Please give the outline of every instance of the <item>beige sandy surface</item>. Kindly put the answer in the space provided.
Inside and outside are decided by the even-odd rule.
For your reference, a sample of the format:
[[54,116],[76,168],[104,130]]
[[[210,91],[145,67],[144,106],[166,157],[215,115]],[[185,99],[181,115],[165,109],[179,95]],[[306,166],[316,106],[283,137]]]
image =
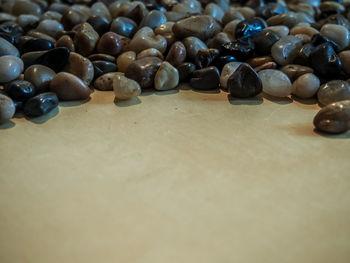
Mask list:
[[63,103],[59,109],[48,116],[30,121],[19,118],[0,127],[0,263],[196,263],[350,263],[350,133],[337,136],[324,136],[313,131],[312,120],[318,109],[318,105],[265,98],[258,100],[228,100],[227,93],[209,94],[180,89],[180,92],[148,93],[131,103],[113,103],[113,92],[95,92],[88,103]]

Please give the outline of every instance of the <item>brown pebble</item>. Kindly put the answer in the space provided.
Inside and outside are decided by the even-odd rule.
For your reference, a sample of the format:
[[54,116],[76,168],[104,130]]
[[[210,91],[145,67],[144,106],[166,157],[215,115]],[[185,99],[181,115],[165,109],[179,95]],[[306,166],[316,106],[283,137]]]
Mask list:
[[270,56],[263,56],[259,57],[255,57],[247,60],[246,63],[247,63],[252,67],[254,68],[262,65],[269,62],[273,62],[273,58]]
[[157,57],[161,59],[162,60],[164,60],[164,57],[162,53],[160,53],[160,51],[154,48],[150,48],[145,50],[144,50],[137,54],[136,59],[140,59],[146,57]]
[[58,39],[56,43],[56,47],[64,47],[68,48],[71,52],[74,52],[75,50],[74,44],[72,39],[71,37],[67,35],[64,35]]
[[302,75],[308,73],[313,73],[313,69],[309,67],[295,64],[290,64],[282,67],[280,70],[284,73],[289,77],[291,81],[293,81],[300,77]]
[[88,58],[91,61],[102,60],[110,62],[115,63],[116,60],[115,57],[107,54],[91,54],[93,55],[89,55]]
[[74,45],[77,53],[78,53],[84,56],[87,56],[93,52],[98,41],[99,37],[98,33],[93,29],[91,25],[87,23],[84,23],[74,28],[73,30],[77,32],[74,38]]
[[115,56],[119,54],[121,52],[122,48],[122,44],[121,40],[117,34],[113,32],[108,32],[104,34],[103,34],[98,42],[96,49],[97,49],[97,52],[102,53],[103,53]]
[[54,77],[56,74],[53,70],[43,65],[32,65],[25,70],[24,75],[24,80],[31,82],[36,88],[38,93],[40,93],[48,91],[49,85],[51,81]]
[[68,62],[64,68],[63,71],[68,72],[76,76],[82,80],[86,85],[89,85],[93,79],[94,75],[94,69],[93,65],[89,59],[80,55],[80,54],[73,52],[71,52],[69,56]]
[[94,83],[94,87],[99,90],[107,91],[108,90],[113,90],[113,80],[116,76],[120,75],[124,75],[124,73],[120,72],[111,72],[102,75],[96,79]]
[[274,62],[268,62],[264,64],[254,68],[255,71],[257,72],[267,69],[275,69],[277,68],[277,64]]
[[178,42],[173,43],[169,50],[168,54],[165,60],[169,62],[171,64],[176,67],[177,66],[184,62],[186,58],[186,49],[184,45],[181,41],[176,41]]

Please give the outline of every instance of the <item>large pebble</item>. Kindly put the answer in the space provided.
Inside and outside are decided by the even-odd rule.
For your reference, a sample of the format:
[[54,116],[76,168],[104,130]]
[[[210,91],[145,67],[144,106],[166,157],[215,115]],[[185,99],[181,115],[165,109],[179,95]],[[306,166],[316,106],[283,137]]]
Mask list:
[[50,68],[56,72],[59,72],[67,63],[69,59],[70,51],[70,50],[64,47],[59,47],[52,49],[45,52],[38,57],[33,61],[33,64],[40,64],[46,66]]
[[192,63],[186,62],[183,63],[176,67],[178,68],[177,69],[179,74],[179,80],[180,82],[187,81],[190,77],[192,73],[196,70],[196,66]]
[[94,79],[97,78],[102,75],[111,72],[116,72],[117,70],[117,65],[114,63],[107,61],[99,60],[97,60],[92,62],[94,69]]
[[343,51],[338,54],[342,64],[343,68],[344,71],[348,74],[350,74],[350,50],[346,50],[344,51]]
[[21,53],[24,53],[36,51],[41,51],[53,49],[54,45],[52,42],[45,39],[30,39],[26,41],[21,45]]
[[113,88],[115,96],[117,100],[128,100],[141,94],[141,89],[139,84],[134,80],[133,80],[121,75],[117,75],[117,76],[113,78]]
[[242,63],[230,76],[227,81],[227,88],[230,94],[235,97],[242,98],[254,97],[255,96],[262,92],[262,83],[259,76],[250,65],[246,63]]
[[347,81],[339,80],[332,80],[322,85],[319,90],[317,94],[318,100],[321,105],[327,105],[336,102],[344,100],[350,100],[350,85]]
[[38,93],[40,93],[48,90],[49,85],[51,80],[53,79],[56,74],[53,70],[45,66],[41,65],[32,65],[25,70],[24,75],[24,79],[30,82],[35,86]]
[[63,71],[68,72],[76,76],[82,80],[86,85],[90,84],[94,77],[94,69],[93,65],[89,59],[80,55],[80,54],[73,52],[71,52],[67,63],[66,65],[63,69]]
[[231,62],[226,64],[225,65],[221,71],[220,80],[220,85],[223,89],[227,89],[227,81],[228,79],[242,63],[243,62]]
[[278,34],[273,31],[269,30],[265,30],[255,35],[253,39],[256,49],[257,52],[262,55],[269,55],[271,52],[271,48],[280,38]]
[[33,1],[29,1],[21,0],[19,1],[15,1],[15,2],[12,8],[12,14],[16,16],[23,14],[41,15],[42,10],[38,4]]
[[117,61],[116,59],[118,70],[121,72],[125,72],[127,68],[132,62],[136,60],[136,53],[133,51],[127,51],[118,56]]
[[313,49],[310,55],[311,64],[314,70],[318,73],[325,76],[334,77],[334,75],[336,75],[340,73],[342,66],[341,60],[340,60],[331,44],[327,43],[323,43]]
[[320,81],[318,77],[312,73],[307,73],[302,75],[295,80],[292,85],[292,93],[298,97],[304,99],[312,98],[317,92],[320,86]]
[[192,78],[190,79],[190,83],[191,87],[197,90],[214,90],[219,88],[220,80],[220,76],[219,72],[217,68],[213,66],[210,67],[197,70],[195,70],[192,74]]
[[87,99],[90,95],[91,92],[88,86],[80,79],[74,75],[66,72],[60,72],[54,77],[50,83],[50,91],[55,92],[60,100],[83,100]]
[[151,28],[147,27],[144,27],[139,30],[136,33],[131,41],[129,45],[130,50],[131,50],[137,53],[141,52],[143,50],[150,48],[154,48],[158,49],[161,53],[164,53],[166,49],[167,45],[167,41],[166,40],[163,36],[159,35],[155,35],[155,34]]
[[319,130],[324,132],[337,134],[338,133],[342,133],[348,131],[350,128],[350,100],[342,101],[330,104],[323,108],[318,112],[314,118],[313,122],[315,127]]
[[84,56],[87,56],[92,53],[99,39],[99,35],[98,34],[89,23],[84,23],[74,28],[73,30],[76,31],[74,39],[74,45],[77,52],[78,53]]
[[162,61],[164,58],[164,57],[162,53],[160,53],[160,51],[154,48],[148,48],[150,49],[146,49],[137,54],[136,59],[140,59],[146,57],[157,57],[161,59]]
[[3,38],[1,36],[0,39],[0,56],[10,55],[11,56],[15,56],[19,57],[19,52],[17,48],[9,42]]
[[287,75],[286,75],[282,72],[278,70],[270,69],[265,69],[267,70],[263,70],[258,73],[261,79],[263,87],[263,91],[269,95],[277,97],[285,97],[291,94],[292,90],[292,85]]
[[152,10],[144,17],[140,23],[139,28],[145,27],[145,26],[149,27],[153,29],[157,27],[157,26],[166,22],[167,22],[167,19],[163,12],[156,10]]
[[13,80],[19,77],[22,72],[24,67],[23,63],[21,59],[15,56],[4,56],[0,57],[0,73],[1,71],[0,78],[0,83],[8,82]]
[[302,43],[303,44],[301,39],[297,37],[289,35],[290,36],[283,37],[274,44],[271,48],[271,54],[274,59],[278,64],[283,65],[291,64],[294,60],[299,50],[302,47]]
[[135,33],[137,29],[137,25],[132,19],[125,17],[116,17],[112,22],[110,27],[110,31],[114,32],[120,35],[127,37],[132,37]]
[[170,49],[166,58],[166,62],[167,61],[171,64],[176,67],[185,61],[186,57],[186,49],[183,43],[179,41],[178,41],[174,43],[173,43]]
[[340,50],[342,50],[349,46],[350,41],[349,32],[347,28],[341,25],[331,24],[326,24],[321,28],[320,33],[332,40],[338,45]]
[[57,32],[64,29],[62,25],[62,24],[55,20],[47,19],[41,21],[36,29],[38,31],[46,34],[50,36],[55,38]]
[[160,65],[160,66],[155,76],[154,82],[154,86],[156,90],[167,90],[175,88],[178,85],[179,81],[179,74],[176,68],[169,63],[165,61]]
[[163,61],[156,57],[147,57],[137,60],[136,60],[129,65],[125,72],[125,76],[138,82],[142,89],[151,87],[153,84],[155,75],[162,62]]
[[94,83],[94,87],[99,90],[107,91],[108,90],[113,90],[113,80],[116,76],[120,75],[124,75],[124,73],[120,72],[111,72],[102,75],[96,79]]
[[16,109],[15,105],[12,99],[9,97],[5,95],[0,93],[0,124],[5,122],[12,118],[15,113]]
[[195,60],[197,54],[199,50],[208,48],[205,43],[198,38],[196,37],[191,36],[191,37],[184,38],[182,42],[186,48],[186,53],[189,58],[193,60]]
[[9,83],[5,86],[5,90],[8,95],[14,100],[19,101],[24,101],[34,96],[36,92],[35,86],[31,83],[27,81],[23,80],[16,80]]
[[177,38],[181,39],[192,36],[196,37],[202,40],[207,40],[215,35],[220,32],[221,28],[220,24],[213,18],[209,16],[205,15],[198,16],[192,16],[188,18],[183,19],[175,23],[173,27],[173,31]]
[[108,32],[104,34],[103,34],[99,40],[96,47],[98,53],[103,53],[115,56],[119,54],[121,52],[122,48],[122,43],[120,38],[116,33],[112,32]]
[[58,106],[58,102],[59,102],[58,98],[56,94],[52,92],[46,92],[35,96],[28,100],[24,105],[23,109],[26,116],[31,117],[38,117],[48,113]]

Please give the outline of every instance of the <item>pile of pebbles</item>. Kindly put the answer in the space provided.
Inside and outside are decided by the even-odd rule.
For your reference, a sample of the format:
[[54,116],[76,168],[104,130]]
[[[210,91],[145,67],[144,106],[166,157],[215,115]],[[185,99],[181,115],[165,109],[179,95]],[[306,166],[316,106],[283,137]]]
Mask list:
[[22,112],[29,118],[41,116],[58,106],[59,101],[84,100],[89,98],[93,88],[106,91],[114,90],[116,100],[127,100],[137,96],[146,89],[167,90],[176,88],[180,82],[187,82],[196,90],[222,90],[237,98],[255,97],[262,92],[275,97],[286,97],[292,94],[301,99],[317,98],[323,109],[313,118],[316,129],[330,133],[341,133],[350,129],[350,34],[350,0],[323,1],[319,0],[151,0],[144,1],[106,0],[99,1],[87,0],[0,0],[0,122],[8,121],[17,112]]

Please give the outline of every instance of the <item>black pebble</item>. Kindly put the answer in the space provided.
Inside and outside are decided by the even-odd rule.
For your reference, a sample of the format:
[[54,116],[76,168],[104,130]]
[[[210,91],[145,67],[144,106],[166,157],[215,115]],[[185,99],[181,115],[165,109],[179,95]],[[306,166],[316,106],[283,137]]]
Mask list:
[[[256,16],[263,17],[261,18],[267,19],[273,16],[279,15],[290,11],[287,7],[277,3],[272,3],[270,0],[269,2],[271,3],[268,3],[265,5],[256,9]],[[267,2],[266,0],[264,1]]]
[[242,98],[246,98],[253,97],[257,95],[262,92],[262,83],[260,77],[248,64],[244,63],[240,65],[228,79],[227,83],[227,87],[230,94],[235,97]]
[[94,29],[97,33],[101,36],[108,31],[109,31],[109,24],[108,20],[104,17],[98,16],[99,15],[95,15],[90,17],[89,17],[87,21]]
[[309,66],[310,64],[310,55],[314,49],[314,47],[312,44],[308,43],[304,45],[299,49],[299,50],[293,62],[295,64],[303,65],[305,66]]
[[101,60],[97,60],[92,62],[94,69],[94,78],[97,78],[102,75],[111,72],[116,72],[117,70],[117,65],[114,63],[106,61]]
[[217,67],[220,72],[221,72],[221,71],[226,64],[232,62],[237,61],[237,59],[233,56],[228,55],[224,56],[220,56],[215,59],[212,63],[213,66]]
[[23,29],[17,24],[11,21],[3,23],[0,26],[0,32],[2,37],[8,40],[13,44],[15,45],[17,44],[19,39],[24,33]]
[[48,51],[41,55],[35,60],[33,64],[40,64],[46,66],[50,68],[56,72],[58,72],[67,64],[70,52],[69,48],[63,47],[58,47]]
[[6,85],[5,88],[6,93],[14,100],[20,101],[24,101],[29,99],[35,95],[36,91],[35,86],[31,83],[27,81],[23,80],[15,80]]
[[40,51],[49,50],[53,48],[54,48],[54,44],[50,41],[45,39],[30,39],[26,41],[21,45],[21,54],[34,51]]
[[217,89],[219,88],[220,78],[219,70],[216,67],[212,66],[210,67],[197,70],[192,73],[192,77],[190,80],[190,84],[192,88],[199,90],[212,90]]
[[339,46],[333,41],[321,34],[314,34],[311,40],[311,44],[315,47],[321,44],[326,43],[327,43],[331,44],[334,49],[338,54],[339,50]]
[[198,51],[195,59],[196,65],[200,68],[204,68],[209,67],[209,66],[212,62],[219,54],[220,53],[218,49],[211,48],[209,49],[203,49]]
[[24,105],[24,112],[26,116],[31,117],[38,117],[43,115],[49,112],[58,106],[59,101],[55,93],[51,92],[45,92],[47,93],[42,93],[33,97],[27,101]]
[[257,17],[251,17],[253,18],[248,18],[238,23],[236,27],[235,32],[236,39],[238,39],[242,37],[248,37],[253,36],[261,32],[267,25],[265,21],[261,18]]
[[186,81],[190,78],[192,74],[196,69],[196,68],[195,64],[187,62],[180,64],[177,68],[177,69],[179,73],[179,81],[182,82]]
[[333,77],[336,75],[340,74],[342,68],[342,64],[340,60],[335,51],[330,43],[324,43],[320,45],[316,47],[315,47],[310,56],[311,61],[311,65],[317,73],[329,77]]
[[253,40],[255,45],[255,48],[258,53],[262,55],[267,55],[271,53],[271,49],[272,45],[280,39],[279,35],[273,31],[269,30],[267,30],[262,32],[261,32],[255,36],[254,36]]
[[252,57],[254,53],[255,47],[255,46],[251,38],[247,37],[244,37],[231,42],[226,43],[222,45],[222,51],[224,55],[231,55],[237,58],[237,60],[242,61],[247,60],[247,59]]

